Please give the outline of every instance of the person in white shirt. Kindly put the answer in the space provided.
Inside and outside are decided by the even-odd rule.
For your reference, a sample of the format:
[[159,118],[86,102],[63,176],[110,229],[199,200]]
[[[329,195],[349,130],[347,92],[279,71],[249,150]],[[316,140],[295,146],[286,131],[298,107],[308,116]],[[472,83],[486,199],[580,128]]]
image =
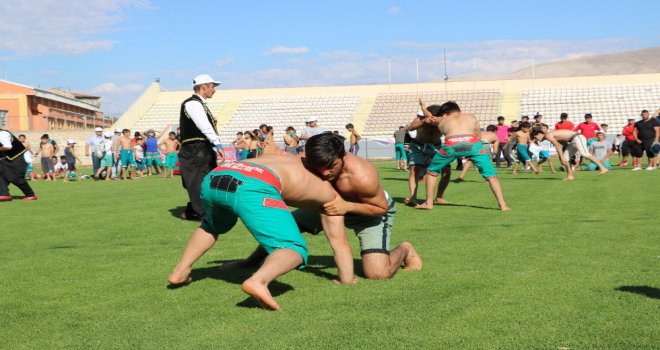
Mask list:
[[[96,174],[100,165],[100,158],[97,157],[94,151],[97,145],[101,144],[103,141],[103,128],[99,127],[95,127],[95,134],[89,138],[86,142],[85,147],[85,156],[90,156],[90,152],[91,154],[93,170],[93,174]],[[91,148],[91,153],[90,151]]]
[[188,191],[189,199],[185,210],[181,215],[181,219],[194,220],[201,220],[205,216],[204,207],[200,197],[201,183],[207,173],[216,167],[218,158],[224,162],[224,153],[216,127],[216,120],[207,106],[206,100],[213,97],[216,87],[221,84],[206,74],[196,76],[193,80],[193,86],[194,94],[182,102],[180,113],[181,148],[179,154],[180,168],[183,186]]
[[301,142],[300,146],[304,149],[304,145],[309,138],[316,135],[324,133],[325,131],[324,129],[318,126],[318,116],[310,116],[307,120],[307,126],[304,128],[300,137]]
[[105,180],[109,182],[111,174],[111,169],[113,165],[114,161],[113,156],[113,148],[114,150],[112,139],[113,134],[109,132],[106,132],[102,135],[104,136],[103,147],[103,154],[100,158],[100,166],[96,173],[95,172],[94,178],[98,180],[101,174],[104,170],[106,171]]

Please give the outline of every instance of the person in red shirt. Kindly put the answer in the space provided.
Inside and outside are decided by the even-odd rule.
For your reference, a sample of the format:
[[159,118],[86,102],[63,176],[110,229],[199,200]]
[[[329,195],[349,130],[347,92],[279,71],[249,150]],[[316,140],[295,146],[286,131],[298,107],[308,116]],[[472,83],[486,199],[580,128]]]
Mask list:
[[[617,166],[624,166],[629,165],[627,161],[628,157],[631,153],[631,148],[636,140],[633,133],[635,123],[636,119],[635,117],[628,117],[628,124],[623,128],[622,135],[624,136],[624,140],[621,147],[622,157],[622,161]],[[633,166],[636,166],[636,158],[633,157]]]
[[560,118],[560,122],[556,123],[555,126],[555,130],[572,130],[574,129],[574,125],[572,122],[568,121],[568,114],[566,113],[561,113]]
[[591,145],[592,142],[596,141],[596,132],[601,130],[600,126],[592,121],[593,118],[591,114],[587,113],[589,114],[585,114],[585,121],[577,125],[574,130],[580,132],[587,140],[587,147]]

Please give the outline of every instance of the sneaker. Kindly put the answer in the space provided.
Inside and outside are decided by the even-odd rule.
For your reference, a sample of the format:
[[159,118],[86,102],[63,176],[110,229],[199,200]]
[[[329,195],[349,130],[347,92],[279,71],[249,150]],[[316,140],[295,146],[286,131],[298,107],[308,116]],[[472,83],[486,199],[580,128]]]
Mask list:
[[635,167],[631,170],[633,171],[637,171],[642,170],[642,168],[638,166]]
[[11,201],[13,199],[12,196],[0,196],[0,201]]
[[647,166],[649,167],[645,168],[645,170],[650,171],[657,169],[655,168],[657,167]]
[[627,166],[628,164],[628,162],[627,161],[623,161],[619,163],[618,162],[617,166]]
[[33,201],[37,200],[37,196],[28,196],[30,197],[25,197],[20,200],[24,201]]

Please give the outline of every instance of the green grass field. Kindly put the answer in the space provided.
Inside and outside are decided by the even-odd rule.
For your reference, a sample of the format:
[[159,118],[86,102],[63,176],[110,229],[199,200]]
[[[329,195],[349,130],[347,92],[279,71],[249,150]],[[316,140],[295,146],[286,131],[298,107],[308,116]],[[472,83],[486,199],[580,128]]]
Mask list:
[[[256,243],[240,223],[195,265],[193,284],[177,289],[168,289],[166,279],[196,224],[175,218],[187,200],[179,179],[147,178],[130,182],[33,183],[39,201],[0,203],[0,260],[0,349],[126,349],[130,348],[297,349],[660,349],[660,277],[659,172],[616,170],[604,176],[580,172],[574,182],[559,181],[564,174],[518,175],[500,174],[505,195],[512,212],[500,213],[488,186],[472,171],[464,184],[451,184],[445,197],[456,205],[437,207],[431,212],[414,210],[399,203],[392,243],[410,240],[425,260],[423,271],[402,271],[389,281],[370,281],[363,278],[354,286],[335,286],[328,279],[337,272],[325,237],[306,235],[310,248],[310,265],[306,270],[291,272],[270,285],[284,312],[264,312],[238,288],[252,270],[220,271],[216,268],[226,261],[247,256]],[[385,189],[399,201],[407,194],[406,172],[393,170],[393,162],[377,163]],[[358,265],[357,239],[349,232]],[[12,186],[13,195],[21,193]]]

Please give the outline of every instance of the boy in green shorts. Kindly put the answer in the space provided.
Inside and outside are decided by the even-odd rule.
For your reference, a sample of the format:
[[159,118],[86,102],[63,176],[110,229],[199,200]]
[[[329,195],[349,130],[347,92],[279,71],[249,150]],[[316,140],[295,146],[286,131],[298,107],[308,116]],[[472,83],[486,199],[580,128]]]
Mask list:
[[[240,286],[243,291],[256,299],[265,309],[282,310],[267,288],[269,283],[281,275],[306,264],[308,254],[307,245],[287,205],[318,211],[322,209],[324,203],[341,200],[330,184],[305,169],[300,158],[290,155],[269,155],[259,158],[258,163],[244,161],[224,163],[205,176],[201,186],[201,196],[205,209],[205,215],[200,227],[194,231],[179,262],[167,279],[171,284],[180,285],[191,281],[192,264],[214,245],[219,236],[230,231],[240,218],[254,238],[268,254],[262,266]],[[343,226],[343,216],[324,216],[323,220],[326,234],[338,260],[339,281],[343,283],[354,283],[355,279],[352,263],[352,255]],[[340,264],[347,256],[350,264]]]
[[[178,152],[181,145],[176,136],[176,132],[170,132],[167,139],[160,143],[159,147],[164,144],[166,147],[166,154],[164,170],[164,178],[173,177],[173,173],[177,163],[178,159]],[[169,176],[167,175],[169,170]]]
[[130,129],[123,129],[122,136],[119,140],[120,148],[121,176],[123,180],[127,179],[128,166],[132,168],[131,175],[131,179],[135,181],[136,175],[136,163],[132,146],[130,134]]

